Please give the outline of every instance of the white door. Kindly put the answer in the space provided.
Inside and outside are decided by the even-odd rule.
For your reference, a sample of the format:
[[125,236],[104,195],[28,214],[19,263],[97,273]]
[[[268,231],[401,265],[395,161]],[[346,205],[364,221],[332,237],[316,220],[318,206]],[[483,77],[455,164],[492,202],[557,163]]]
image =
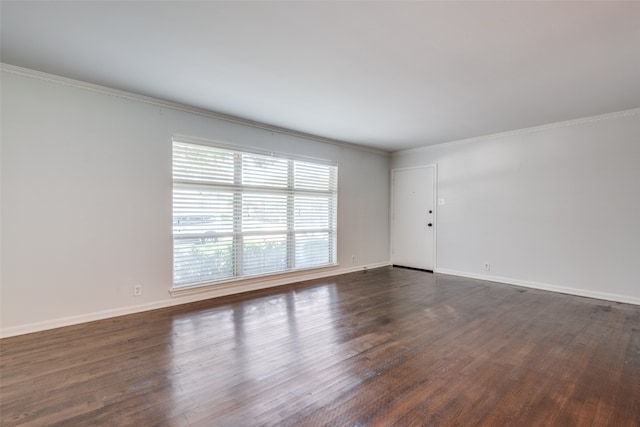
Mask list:
[[435,165],[417,168],[392,170],[392,218],[391,237],[392,241],[391,256],[393,265],[429,270],[433,271],[435,266]]

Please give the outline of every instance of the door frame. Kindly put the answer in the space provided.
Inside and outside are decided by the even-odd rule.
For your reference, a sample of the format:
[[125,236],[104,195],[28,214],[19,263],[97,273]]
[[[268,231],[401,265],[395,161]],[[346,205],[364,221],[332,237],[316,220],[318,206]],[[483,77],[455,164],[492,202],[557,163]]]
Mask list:
[[389,229],[390,234],[389,249],[390,264],[394,266],[393,259],[394,238],[393,228],[395,200],[394,195],[395,189],[394,180],[396,171],[403,171],[419,169],[433,169],[433,208],[434,212],[433,221],[433,273],[437,273],[437,240],[438,202],[438,196],[437,192],[438,188],[438,172],[437,163],[425,165],[401,168],[395,168],[391,169],[390,174],[391,199],[389,216],[390,220]]

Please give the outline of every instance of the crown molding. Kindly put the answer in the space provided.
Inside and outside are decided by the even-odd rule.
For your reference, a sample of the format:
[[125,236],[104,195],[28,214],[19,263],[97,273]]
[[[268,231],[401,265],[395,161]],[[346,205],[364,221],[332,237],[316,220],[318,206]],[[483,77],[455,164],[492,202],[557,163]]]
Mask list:
[[351,149],[389,156],[390,152],[379,149],[310,134],[238,117],[161,99],[126,91],[90,83],[8,64],[0,63],[1,71],[34,79],[95,92],[128,100],[188,113],[260,129],[276,133],[305,139]]
[[392,152],[390,156],[395,156],[406,155],[454,146],[480,142],[490,140],[500,139],[509,137],[541,132],[559,128],[578,126],[606,120],[630,117],[640,115],[640,108],[626,110],[581,118],[515,130],[458,140],[409,149]]

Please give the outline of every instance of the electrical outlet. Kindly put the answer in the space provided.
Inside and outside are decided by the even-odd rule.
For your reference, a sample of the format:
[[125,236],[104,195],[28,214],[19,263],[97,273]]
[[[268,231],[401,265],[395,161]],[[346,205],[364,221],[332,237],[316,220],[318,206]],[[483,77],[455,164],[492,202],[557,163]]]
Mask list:
[[484,262],[484,270],[486,271],[490,271],[491,265],[490,267],[490,263],[486,262],[485,264]]
[[352,264],[356,263],[355,262],[355,255],[352,255],[351,260]]
[[142,294],[142,286],[139,284],[135,285],[134,286],[133,291],[133,295],[136,296],[141,296]]

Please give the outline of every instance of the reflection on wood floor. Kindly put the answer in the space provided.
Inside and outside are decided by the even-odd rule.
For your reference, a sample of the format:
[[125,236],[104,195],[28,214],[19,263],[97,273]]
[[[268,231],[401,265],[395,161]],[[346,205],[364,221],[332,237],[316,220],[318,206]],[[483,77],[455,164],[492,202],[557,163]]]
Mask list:
[[148,312],[1,340],[0,425],[5,426],[23,425],[204,426],[366,426],[410,425],[493,426],[640,426],[640,307],[399,268],[384,268]]

